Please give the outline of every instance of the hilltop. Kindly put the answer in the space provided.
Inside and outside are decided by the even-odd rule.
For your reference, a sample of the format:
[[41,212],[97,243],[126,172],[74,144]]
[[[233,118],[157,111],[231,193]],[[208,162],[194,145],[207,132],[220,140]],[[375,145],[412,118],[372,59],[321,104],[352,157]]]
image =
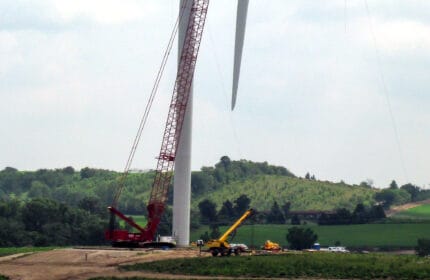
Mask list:
[[[373,197],[376,191],[368,187],[300,178],[296,176],[285,167],[271,165],[266,162],[261,163],[244,160],[234,161],[225,156],[214,167],[202,167],[200,171],[193,171],[192,176],[192,205],[195,210],[200,201],[207,198],[212,200],[219,206],[227,199],[232,201],[244,193],[252,200],[250,205],[264,211],[269,209],[275,200],[280,204],[290,201],[292,210],[329,210],[343,207],[351,209],[358,203],[371,204],[375,203]],[[89,201],[98,207],[103,208],[111,202],[117,186],[121,173],[107,170],[87,168],[77,171],[70,167],[52,170],[42,169],[35,171],[21,171],[8,167],[0,172],[0,198],[13,198],[25,201],[38,197],[49,198],[72,206],[76,206]],[[154,172],[130,173],[120,200],[120,207],[125,212],[131,214],[145,214],[145,205],[148,200]],[[172,190],[169,194],[169,204],[172,200]]]
[[376,192],[374,189],[368,188],[361,186],[354,186],[343,183],[334,183],[326,181],[319,181],[287,176],[273,175],[258,175],[252,177],[227,184],[220,188],[211,192],[201,195],[193,200],[193,205],[196,206],[202,200],[207,198],[213,201],[219,206],[228,198],[231,202],[242,194],[246,194],[251,200],[251,206],[258,209],[265,210],[269,210],[275,200],[280,205],[287,202],[291,202],[291,210],[331,210],[339,208],[353,209],[358,203],[362,203],[366,205],[372,205],[375,201],[373,197]]

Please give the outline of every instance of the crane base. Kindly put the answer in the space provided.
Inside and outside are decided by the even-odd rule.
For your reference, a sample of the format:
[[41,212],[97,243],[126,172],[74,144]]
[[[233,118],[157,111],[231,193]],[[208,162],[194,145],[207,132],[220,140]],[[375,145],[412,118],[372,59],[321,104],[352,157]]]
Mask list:
[[116,242],[112,242],[112,247],[121,248],[153,248],[168,249],[176,247],[177,246],[173,243],[167,242],[144,242],[124,241],[120,241]]

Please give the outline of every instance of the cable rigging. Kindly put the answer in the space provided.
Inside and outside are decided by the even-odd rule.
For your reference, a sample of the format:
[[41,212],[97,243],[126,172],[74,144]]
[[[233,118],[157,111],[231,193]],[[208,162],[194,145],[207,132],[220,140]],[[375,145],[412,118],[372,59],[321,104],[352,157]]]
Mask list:
[[113,207],[117,207],[118,201],[121,194],[125,186],[125,182],[130,170],[131,165],[141,138],[143,130],[147,121],[154,99],[158,91],[159,84],[163,75],[165,67],[167,63],[176,36],[178,32],[179,23],[182,19],[184,14],[185,8],[190,0],[186,0],[180,8],[180,13],[179,13],[173,28],[166,48],[163,57],[161,64],[158,70],[157,74],[150,96],[146,105],[144,113],[140,121],[138,129],[135,137],[128,157],[122,175],[121,175],[118,188],[113,200],[112,205]]
[[364,0],[366,10],[369,23],[370,30],[375,50],[379,73],[380,78],[382,85],[383,92],[385,97],[391,121],[396,142],[400,160],[401,165],[406,181],[409,181],[407,172],[406,170],[402,147],[398,130],[391,104],[388,88],[386,84],[385,78],[382,67],[382,63],[378,47],[373,25],[371,18],[370,11],[367,0]]

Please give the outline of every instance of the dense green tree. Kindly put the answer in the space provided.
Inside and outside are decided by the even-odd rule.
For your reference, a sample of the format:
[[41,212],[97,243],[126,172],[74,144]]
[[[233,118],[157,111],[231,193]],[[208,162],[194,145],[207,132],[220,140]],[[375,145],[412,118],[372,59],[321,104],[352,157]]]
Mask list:
[[288,219],[290,215],[289,212],[290,212],[291,204],[290,202],[287,202],[283,204],[281,208],[282,208],[283,216],[284,214],[285,219]]
[[395,190],[398,189],[398,186],[395,180],[392,180],[392,181],[389,186],[389,189]]
[[363,224],[368,222],[369,220],[369,216],[367,211],[365,207],[362,203],[358,203],[352,214],[352,223],[355,224]]
[[75,172],[74,168],[70,166],[66,167],[60,170],[65,174],[70,175],[73,175]]
[[85,179],[90,178],[96,175],[96,169],[88,168],[90,167],[85,167],[80,170],[80,175],[82,179]]
[[78,204],[78,207],[92,214],[103,216],[107,213],[106,208],[97,197],[93,196],[87,196],[80,200]]
[[1,189],[6,193],[18,192],[22,191],[22,177],[20,173],[14,168],[10,167],[6,167],[5,169],[0,172],[0,189]]
[[51,223],[59,221],[63,214],[64,208],[62,205],[60,210],[60,205],[54,201],[40,198],[37,198],[30,201],[26,204],[22,210],[22,219],[27,231],[41,231],[43,226],[48,223]]
[[337,210],[335,215],[334,217],[337,221],[336,225],[337,224],[351,224],[352,222],[352,215],[350,211],[348,209],[344,208],[341,208]]
[[[12,219],[17,217],[20,213],[20,201],[16,200],[17,199],[13,199],[11,200],[0,200],[0,217],[2,217],[8,219]],[[1,230],[1,226],[0,228]]]
[[210,233],[210,238],[213,239],[219,239],[221,235],[220,230],[219,232],[219,228],[217,224],[214,224],[210,225],[211,232]]
[[200,236],[200,240],[201,238],[205,243],[211,239],[209,235],[208,231],[204,231],[206,232]]
[[217,221],[217,217],[216,204],[211,201],[207,199],[201,201],[198,205],[200,211],[201,221],[202,224],[212,224]]
[[222,158],[221,156],[220,162],[224,169],[228,170],[231,165],[231,161],[229,157],[227,156],[223,156]]
[[375,205],[371,207],[369,215],[369,219],[373,221],[386,218],[385,212],[382,206],[380,205]]
[[421,190],[420,189],[420,188],[410,183],[404,185],[403,186],[402,184],[401,189],[406,191],[410,194],[411,198],[411,201],[417,201],[417,199],[419,196]]
[[286,238],[289,244],[289,248],[293,250],[300,250],[307,249],[311,248],[313,244],[317,241],[318,237],[310,228],[305,228],[307,229],[297,227],[293,227],[288,229],[288,234],[287,232]]
[[383,190],[375,194],[375,200],[381,203],[385,209],[389,209],[392,205],[397,205],[404,204],[411,201],[411,196],[406,190],[402,189],[383,189]]
[[191,230],[195,230],[199,228],[200,226],[200,220],[199,215],[200,217],[199,211],[192,209],[190,211],[191,220],[190,221],[190,226]]
[[363,181],[358,185],[361,187],[370,188],[368,189],[372,188],[372,186],[369,182]]
[[249,209],[251,200],[249,199],[247,195],[244,194],[240,196],[233,202],[235,203],[234,207],[234,211],[236,214],[236,218],[239,217],[245,213],[245,211]]
[[234,210],[233,205],[230,201],[231,200],[226,200],[223,204],[219,212],[218,213],[218,221],[222,224],[227,225],[225,224],[230,224],[234,219],[236,215]]
[[31,187],[28,193],[28,196],[31,198],[38,198],[36,197],[43,198],[47,198],[51,197],[51,191],[49,187],[46,184],[36,180],[31,183]]
[[285,218],[277,202],[275,200],[274,202],[269,213],[267,217],[267,221],[270,223],[275,224],[284,224],[285,222]]
[[[0,247],[8,247],[28,245],[24,238],[20,237],[25,233],[23,223],[17,219],[5,218],[0,215]],[[32,244],[29,242],[30,246]]]
[[416,250],[417,254],[418,255],[422,257],[429,256],[430,254],[430,239],[426,239],[422,238],[423,239],[418,239],[417,244]]
[[215,180],[212,174],[208,172],[202,171],[200,172],[193,172],[191,176],[191,187],[192,195],[195,196],[203,194],[215,188],[216,185]]
[[294,225],[300,225],[301,222],[299,216],[295,214],[295,216],[294,214],[291,218],[291,224]]

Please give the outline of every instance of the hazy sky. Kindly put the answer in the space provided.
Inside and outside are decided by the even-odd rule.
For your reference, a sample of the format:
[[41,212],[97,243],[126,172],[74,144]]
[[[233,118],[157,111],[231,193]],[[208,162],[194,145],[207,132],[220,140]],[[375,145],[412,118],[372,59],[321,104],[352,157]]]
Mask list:
[[[301,177],[308,171],[319,179],[355,183],[371,178],[377,187],[386,187],[393,178],[400,184],[410,182],[426,187],[430,187],[430,94],[430,1],[378,0],[298,1],[250,0],[249,12],[236,111],[230,112],[231,86],[236,0],[211,0],[195,77],[193,148],[193,169],[214,165],[224,154],[233,159],[246,159],[284,166]],[[118,1],[110,0],[38,1],[0,0],[0,170],[9,165],[24,170],[72,166],[78,169],[87,166],[122,171],[178,11],[178,0]],[[155,168],[156,161],[175,75],[176,51],[171,58],[133,166],[142,169]]]

